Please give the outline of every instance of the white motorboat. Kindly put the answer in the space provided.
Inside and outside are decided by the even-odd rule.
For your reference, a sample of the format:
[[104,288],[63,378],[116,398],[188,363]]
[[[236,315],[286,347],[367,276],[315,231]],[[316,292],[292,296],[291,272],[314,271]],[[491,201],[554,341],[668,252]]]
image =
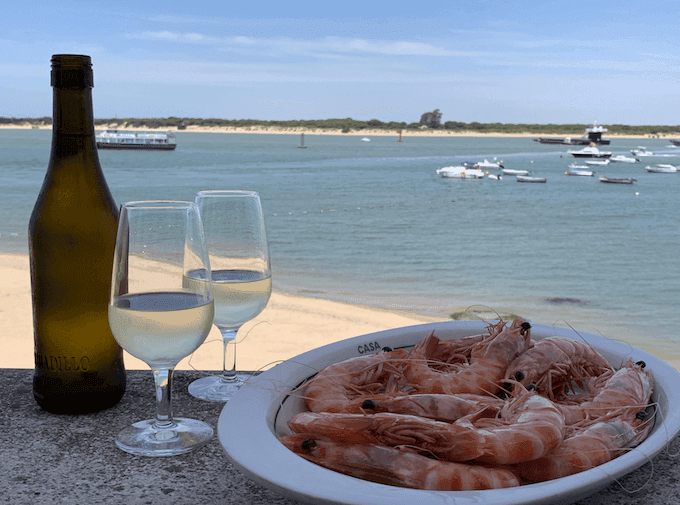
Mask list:
[[517,182],[532,183],[546,183],[546,178],[538,177],[526,176],[522,175],[518,175],[516,176]]
[[462,166],[454,166],[450,167],[446,167],[436,170],[438,174],[445,178],[466,179],[481,179],[485,176],[484,172],[476,168],[466,168]]
[[361,139],[361,141],[366,142],[370,142],[371,140],[370,138],[366,137],[365,137]]
[[607,151],[600,151],[593,143],[591,145],[580,150],[576,151],[572,150],[568,150],[568,153],[575,157],[580,158],[610,158],[612,155],[612,153]]
[[500,162],[494,161],[489,161],[485,159],[484,160],[483,162],[478,162],[477,165],[480,168],[484,168],[501,169],[503,168],[502,159]]
[[523,176],[527,176],[530,172],[529,170],[521,169],[505,169],[505,168],[501,170],[501,172],[506,175]]
[[495,174],[487,173],[487,178],[491,180],[502,180],[502,176],[500,175]]
[[590,168],[586,165],[578,165],[574,163],[571,163],[569,166],[570,169],[587,169]]
[[611,163],[609,159],[600,160],[602,159],[596,159],[590,160],[591,159],[583,161],[586,165],[605,166]]
[[594,176],[595,172],[585,167],[581,168],[573,167],[571,168],[565,172],[565,175],[574,176]]
[[638,146],[638,148],[630,151],[635,157],[651,157],[655,156],[655,153],[646,149],[646,147],[642,146]]
[[646,166],[645,168],[647,172],[652,173],[675,173],[679,171],[676,165],[670,164],[658,164],[654,167],[650,166]]
[[639,159],[632,157],[628,157],[624,155],[611,156],[610,161],[615,162],[632,163],[636,163],[640,161]]

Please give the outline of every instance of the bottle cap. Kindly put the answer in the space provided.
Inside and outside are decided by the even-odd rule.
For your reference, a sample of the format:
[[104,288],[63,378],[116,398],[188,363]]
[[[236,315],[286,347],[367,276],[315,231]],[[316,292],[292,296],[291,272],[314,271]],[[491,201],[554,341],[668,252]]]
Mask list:
[[52,56],[51,86],[55,87],[66,88],[70,87],[81,88],[87,87],[94,88],[92,66],[90,57],[85,55],[77,55],[59,54]]

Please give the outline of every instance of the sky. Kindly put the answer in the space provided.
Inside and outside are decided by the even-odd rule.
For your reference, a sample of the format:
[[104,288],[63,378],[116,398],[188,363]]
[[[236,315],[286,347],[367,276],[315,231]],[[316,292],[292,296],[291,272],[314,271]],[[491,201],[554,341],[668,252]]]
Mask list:
[[607,0],[592,2],[480,0],[342,1],[228,1],[30,0],[4,3],[0,23],[0,117],[39,117],[52,115],[52,93],[49,79],[51,54],[90,54],[95,75],[94,108],[96,118],[131,117],[174,117],[277,120],[348,118],[367,120],[418,122],[422,114],[439,108],[443,121],[499,123],[680,125],[680,0],[651,1]]

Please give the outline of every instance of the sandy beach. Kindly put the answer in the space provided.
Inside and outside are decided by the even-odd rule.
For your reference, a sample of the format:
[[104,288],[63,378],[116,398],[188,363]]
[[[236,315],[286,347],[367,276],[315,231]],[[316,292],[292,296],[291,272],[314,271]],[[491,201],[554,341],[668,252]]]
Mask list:
[[[244,370],[257,370],[269,367],[279,361],[289,359],[308,350],[347,338],[386,329],[443,320],[409,314],[274,292],[266,309],[255,319],[244,326],[239,336],[247,335],[243,342],[238,344],[237,368]],[[27,255],[0,254],[0,347],[3,351],[0,355],[0,368],[33,368],[33,331],[29,263]],[[191,358],[184,358],[176,369],[217,370],[221,369],[222,344],[219,332],[214,326],[211,334]],[[148,369],[147,364],[125,353],[125,364],[128,369]]]
[[[230,127],[203,127],[191,125],[183,130],[179,130],[175,127],[167,128],[144,128],[124,127],[114,125],[96,125],[96,131],[110,128],[133,131],[166,131],[204,133],[217,133],[276,134],[299,135],[303,133],[307,135],[330,135],[371,137],[372,136],[391,136],[398,137],[399,131],[365,129],[344,133],[340,130],[312,128],[284,128],[269,126]],[[520,133],[510,133],[467,131],[456,132],[442,129],[424,129],[420,130],[404,130],[401,137],[489,137],[512,138],[535,138],[541,136],[570,137],[577,137],[572,133],[549,132],[543,133],[528,132]],[[620,135],[607,133],[604,138],[613,139],[638,139],[661,138],[674,138],[675,136],[662,134],[658,136],[646,135]],[[0,129],[31,129],[52,130],[52,125],[32,126],[28,124],[20,125],[14,125],[0,124]]]
[[[267,369],[279,362],[318,347],[352,337],[393,328],[448,320],[390,310],[274,292],[266,309],[255,319],[244,326],[239,334],[237,365],[240,370],[256,370]],[[33,368],[33,330],[29,263],[27,255],[0,253],[0,347],[3,351],[0,355],[0,368]],[[220,370],[222,365],[222,343],[218,329],[214,327],[205,342],[193,355],[182,360],[177,367],[178,370]],[[128,369],[149,369],[145,363],[125,353],[125,364]],[[680,370],[680,361],[659,355],[675,368]]]

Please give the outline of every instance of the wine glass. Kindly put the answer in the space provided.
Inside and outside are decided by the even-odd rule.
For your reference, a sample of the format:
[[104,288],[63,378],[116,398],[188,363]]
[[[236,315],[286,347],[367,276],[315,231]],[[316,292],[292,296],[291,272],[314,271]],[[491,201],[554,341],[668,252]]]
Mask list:
[[[189,452],[207,444],[213,436],[213,429],[202,421],[172,417],[172,371],[179,361],[192,353],[203,343],[210,331],[214,315],[214,304],[210,279],[210,266],[198,208],[194,202],[161,201],[128,202],[121,207],[114,257],[111,294],[108,312],[110,326],[114,337],[121,347],[150,366],[154,374],[156,393],[156,418],[137,422],[121,431],[116,438],[116,445],[124,451],[143,456],[167,456]],[[185,286],[183,280],[188,271],[202,272],[207,281]]]
[[[204,227],[212,271],[212,283],[215,302],[215,314],[214,323],[221,332],[224,348],[222,374],[204,377],[191,383],[189,387],[189,393],[200,399],[218,401],[228,401],[243,384],[248,377],[236,374],[236,338],[239,328],[262,312],[269,300],[272,288],[271,271],[264,219],[258,193],[250,191],[213,190],[197,192],[195,201],[199,208]],[[188,283],[201,282],[191,271]]]

